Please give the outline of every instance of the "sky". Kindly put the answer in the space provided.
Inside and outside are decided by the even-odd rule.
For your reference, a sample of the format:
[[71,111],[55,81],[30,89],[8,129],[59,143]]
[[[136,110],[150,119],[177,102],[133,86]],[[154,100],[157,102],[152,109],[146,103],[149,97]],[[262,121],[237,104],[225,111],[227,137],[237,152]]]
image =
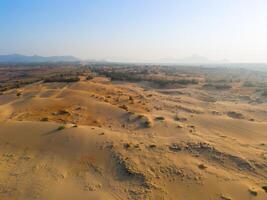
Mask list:
[[116,61],[142,62],[173,61],[194,55],[203,56],[215,61],[226,59],[232,62],[267,62],[267,0],[0,0],[0,54],[11,54],[16,53],[28,55],[40,55],[44,56],[63,55],[72,55],[82,59],[92,59]]

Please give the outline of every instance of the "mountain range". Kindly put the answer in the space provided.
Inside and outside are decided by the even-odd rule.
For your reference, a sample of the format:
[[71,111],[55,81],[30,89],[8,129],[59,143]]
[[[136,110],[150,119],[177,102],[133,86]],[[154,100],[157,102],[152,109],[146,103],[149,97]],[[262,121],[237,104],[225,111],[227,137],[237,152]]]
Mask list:
[[[49,57],[36,55],[30,56],[19,54],[11,54],[9,55],[0,55],[0,63],[32,63],[53,62],[73,62],[94,63],[100,63],[113,62],[117,63],[115,61],[97,60],[91,59],[86,60],[82,60],[73,56],[47,56]],[[214,61],[216,60],[211,60],[203,56],[196,55],[192,55],[192,56],[181,58],[180,59],[176,58],[163,58],[158,60],[157,63],[170,63],[191,64],[200,64],[219,63],[229,63],[229,61],[225,59],[224,60]],[[153,63],[156,61],[152,61],[148,63]]]
[[81,61],[77,58],[73,56],[51,56],[47,57],[35,55],[31,56],[29,56],[18,54],[13,54],[9,55],[0,55],[0,62],[3,63],[25,63],[29,62],[30,63],[47,62],[78,62]]

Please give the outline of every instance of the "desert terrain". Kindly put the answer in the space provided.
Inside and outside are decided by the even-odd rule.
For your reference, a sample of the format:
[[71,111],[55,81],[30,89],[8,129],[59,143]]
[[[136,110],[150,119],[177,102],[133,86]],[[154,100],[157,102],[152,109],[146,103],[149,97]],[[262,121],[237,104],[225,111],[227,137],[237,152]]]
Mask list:
[[53,200],[89,199],[96,200],[185,200],[267,200],[267,73],[238,69],[193,67],[157,66],[114,66],[94,65],[92,66],[62,66],[14,67],[1,66],[0,79],[0,200],[28,199]]

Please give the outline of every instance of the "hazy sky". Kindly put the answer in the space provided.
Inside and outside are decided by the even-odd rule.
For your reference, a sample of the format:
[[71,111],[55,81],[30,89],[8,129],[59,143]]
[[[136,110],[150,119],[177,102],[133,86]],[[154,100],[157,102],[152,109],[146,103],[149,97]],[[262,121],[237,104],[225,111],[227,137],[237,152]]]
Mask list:
[[186,57],[195,54],[207,57],[214,60],[227,59],[234,62],[267,62],[267,0],[0,0],[0,54],[19,53],[29,55],[35,54],[42,55],[72,55],[86,59],[102,59],[126,61],[154,61]]

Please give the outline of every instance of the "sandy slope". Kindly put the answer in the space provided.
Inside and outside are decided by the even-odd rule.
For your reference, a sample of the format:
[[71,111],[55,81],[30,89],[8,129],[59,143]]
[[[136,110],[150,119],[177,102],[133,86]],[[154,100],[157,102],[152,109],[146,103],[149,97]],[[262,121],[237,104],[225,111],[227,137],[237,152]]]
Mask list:
[[[224,200],[231,199],[267,199],[267,194],[264,189],[267,184],[267,126],[265,109],[266,105],[237,104],[227,101],[219,101],[215,103],[207,100],[208,93],[203,100],[203,93],[191,92],[195,95],[181,94],[177,96],[154,91],[147,91],[133,84],[114,84],[98,81],[82,81],[72,84],[64,84],[52,83],[47,84],[37,83],[20,89],[21,96],[16,95],[18,91],[11,90],[0,96],[0,199],[136,199],[220,199]],[[65,130],[56,130],[61,124],[65,124]],[[259,112],[251,112],[254,108]],[[243,114],[241,118],[236,112]],[[72,126],[78,123],[78,127]]]

